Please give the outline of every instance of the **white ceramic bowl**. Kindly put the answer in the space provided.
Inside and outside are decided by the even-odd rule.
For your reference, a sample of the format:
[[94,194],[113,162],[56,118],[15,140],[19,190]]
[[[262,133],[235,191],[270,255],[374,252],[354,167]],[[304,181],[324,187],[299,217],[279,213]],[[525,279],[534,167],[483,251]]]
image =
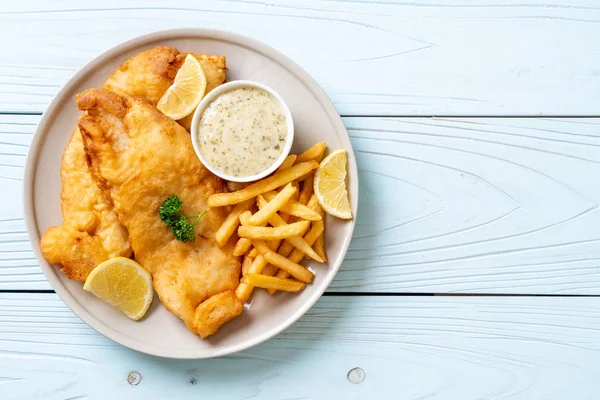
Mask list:
[[[191,136],[194,149],[197,155],[204,166],[214,174],[228,181],[241,182],[252,182],[264,178],[276,170],[282,163],[288,155],[291,149],[294,138],[294,126],[292,116],[288,106],[279,94],[269,87],[258,82],[247,80],[236,80],[222,85],[214,89],[205,96],[196,109],[193,116],[191,127]],[[204,156],[200,148],[198,141],[199,124],[208,106],[220,96],[230,91],[244,88],[253,88],[260,89],[268,93],[278,102],[286,118],[287,128],[287,135],[285,145],[281,154],[268,168],[257,174],[241,177],[229,175],[222,171],[213,167]]]

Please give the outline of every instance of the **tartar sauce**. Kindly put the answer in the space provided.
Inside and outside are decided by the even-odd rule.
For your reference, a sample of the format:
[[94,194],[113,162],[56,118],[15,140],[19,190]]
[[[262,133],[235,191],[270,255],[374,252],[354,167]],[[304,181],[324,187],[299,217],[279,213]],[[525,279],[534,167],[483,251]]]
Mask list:
[[277,100],[270,94],[262,89],[254,88],[242,88],[227,92],[218,97],[207,107],[200,121],[197,134],[200,149],[206,161],[213,167],[231,176],[242,177],[254,175],[263,171],[273,164],[283,152],[288,132],[286,118],[282,108]]

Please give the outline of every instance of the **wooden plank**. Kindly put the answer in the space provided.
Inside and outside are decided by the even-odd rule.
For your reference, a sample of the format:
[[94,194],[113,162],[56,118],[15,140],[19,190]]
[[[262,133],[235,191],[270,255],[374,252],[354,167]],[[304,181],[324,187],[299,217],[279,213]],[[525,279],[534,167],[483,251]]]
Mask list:
[[[159,359],[131,351],[101,336],[82,322],[53,294],[2,294],[0,298],[0,370],[2,393],[9,398],[63,399],[70,398],[120,398],[301,399],[343,398],[348,399],[384,398],[404,399],[481,399],[485,398],[536,399],[595,399],[600,388],[600,298],[480,297],[326,297],[321,299],[306,316],[278,337],[248,351],[214,360],[182,361]],[[347,375],[356,367],[364,372],[363,382],[351,384]],[[141,375],[141,382],[136,386],[126,383],[132,371]]]
[[30,143],[40,116],[0,115],[0,259],[0,289],[50,289],[49,285],[40,269],[29,243],[23,217],[22,194],[22,185],[25,162]]
[[600,133],[597,119],[381,119],[349,118],[344,121],[351,135],[361,176],[359,215],[352,245],[333,287],[338,290],[423,292],[600,294],[599,223],[600,186],[595,183],[600,173]]
[[59,89],[79,68],[105,50],[135,36],[157,30],[187,27],[219,28],[252,36],[280,50],[295,60],[320,83],[344,115],[598,115],[597,105],[600,99],[600,53],[597,49],[597,39],[600,35],[600,9],[596,0],[558,0],[549,4],[544,0],[516,0],[504,1],[432,0],[417,2],[382,1],[322,2],[314,0],[238,1],[207,1],[192,3],[185,0],[148,0],[142,4],[133,0],[108,2],[104,0],[50,2],[40,1],[4,2],[0,5],[0,32],[5,39],[0,52],[0,111],[42,112]]
[[[354,292],[422,292],[600,294],[600,257],[598,252],[600,216],[600,186],[595,183],[600,175],[600,119],[515,119],[345,118],[357,156],[360,173],[360,200],[357,228],[347,257],[330,290]],[[0,167],[3,191],[11,194],[0,199],[0,289],[49,289],[28,244],[22,217],[20,188],[25,151],[39,116],[0,116]]]

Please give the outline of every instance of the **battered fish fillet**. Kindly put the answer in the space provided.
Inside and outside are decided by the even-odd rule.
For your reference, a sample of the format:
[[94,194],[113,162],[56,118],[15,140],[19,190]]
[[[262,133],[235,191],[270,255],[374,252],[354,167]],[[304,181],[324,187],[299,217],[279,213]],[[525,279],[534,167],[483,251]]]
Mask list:
[[[143,97],[156,105],[167,89],[171,86],[178,71],[189,53],[179,53],[176,48],[159,46],[141,53],[124,63],[120,67],[106,82],[102,87],[118,94]],[[206,93],[225,82],[226,69],[226,58],[222,56],[192,53],[200,63],[207,80]],[[179,121],[189,132],[193,113]]]
[[[45,259],[50,263],[62,266],[61,270],[68,278],[84,282],[90,271],[101,262],[113,257],[120,256],[130,257],[132,253],[126,230],[119,222],[111,204],[97,185],[89,170],[80,132],[76,127],[63,154],[61,169],[62,189],[61,193],[63,221],[62,225],[49,228],[42,236],[41,247]],[[155,105],[172,83],[187,54],[181,53],[175,48],[160,46],[140,53],[124,63],[119,68],[105,83],[104,87],[123,95],[141,96]],[[225,82],[226,66],[226,57],[193,53],[200,62],[207,78],[207,92]],[[191,122],[190,115],[179,122],[188,129]]]
[[[104,89],[91,89],[77,96],[77,106],[85,112],[78,121],[92,172],[111,199],[121,222],[127,230],[137,261],[152,274],[155,291],[166,308],[184,320],[189,329],[203,338],[215,333],[221,325],[240,314],[244,308],[233,292],[239,283],[240,265],[237,257],[233,256],[233,247],[231,242],[221,250],[214,240],[215,233],[226,217],[226,212],[221,208],[208,209],[207,200],[210,195],[225,191],[224,182],[212,174],[200,163],[193,149],[190,136],[185,129],[161,113],[149,102],[137,97],[121,96]],[[196,240],[192,242],[178,242],[159,216],[159,209],[163,201],[171,195],[178,195],[183,202],[182,215],[192,215],[209,210],[195,227]]]
[[48,263],[62,265],[61,271],[70,279],[84,282],[90,271],[98,264],[110,258],[118,256],[130,257],[132,253],[126,229],[120,224],[112,206],[98,187],[89,170],[83,146],[82,136],[76,128],[63,154],[60,174],[63,186],[61,193],[63,221],[63,225],[50,227],[43,235],[41,241],[41,248],[44,256]]

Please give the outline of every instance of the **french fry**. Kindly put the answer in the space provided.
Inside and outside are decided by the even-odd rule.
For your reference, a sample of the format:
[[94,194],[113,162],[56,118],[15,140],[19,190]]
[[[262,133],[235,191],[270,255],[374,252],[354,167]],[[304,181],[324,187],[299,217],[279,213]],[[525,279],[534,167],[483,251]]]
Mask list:
[[309,201],[310,205],[309,209],[310,208],[316,212],[322,217],[326,216],[325,215],[325,212],[321,206],[318,202],[317,196],[314,194]]
[[[311,247],[318,237],[323,233],[324,229],[324,225],[322,221],[313,222],[313,226],[309,232],[305,235],[304,239]],[[295,263],[299,263],[302,259],[304,254],[301,250],[295,249],[288,258]]]
[[[306,220],[315,221],[321,220],[322,218],[318,213],[297,201],[292,199],[291,198],[280,210],[286,213]],[[278,192],[270,191],[263,194],[263,197],[269,202],[273,200]]]
[[[304,238],[311,246],[316,245],[316,241],[320,238],[319,237],[324,235],[324,219],[321,221],[314,222],[310,232],[306,234]],[[313,195],[307,204],[307,207],[316,212],[323,218],[325,214],[324,211],[318,202],[317,196]],[[321,232],[315,239],[314,236],[315,232]],[[326,258],[319,254],[322,258],[326,260]]]
[[327,258],[324,246],[324,235],[325,237],[324,231],[317,239],[314,244],[314,250],[323,260],[323,262],[327,262]]
[[[249,211],[242,213],[240,216],[240,223],[244,226],[252,226],[249,221],[252,215]],[[281,240],[270,240],[269,242],[268,240],[268,245],[271,250],[276,250],[279,246]],[[263,222],[260,226],[265,226],[267,222]],[[257,197],[262,198],[261,194]]]
[[[272,240],[267,243],[271,249],[271,250],[276,251],[277,251],[280,245],[282,240]],[[281,217],[287,224],[289,219],[289,214],[284,214]],[[261,196],[258,196],[257,199],[262,199],[266,204],[266,200]],[[275,272],[270,275],[274,275]]]
[[314,181],[314,176],[311,175],[305,179],[303,183],[302,190],[300,191],[298,199],[297,199],[299,203],[303,204],[307,204],[313,194],[314,188],[313,189]]
[[[285,240],[278,250],[278,254],[280,254],[286,257],[290,255],[294,248],[292,244],[286,241]],[[284,220],[286,215],[289,219],[289,222],[292,222],[295,218],[296,217],[291,217],[287,214],[281,215]],[[316,203],[316,199],[315,197],[315,201]]]
[[[252,293],[253,289],[253,285],[246,283],[243,279],[236,289],[235,294],[238,299],[243,302],[247,301]],[[245,276],[253,274],[260,274],[267,265],[267,262],[262,255],[258,255],[253,261],[251,265],[248,268]]]
[[[247,212],[245,212],[240,215],[240,221],[243,226],[252,226],[249,221],[251,217],[251,213]],[[278,248],[280,241],[281,240],[270,240],[268,243],[268,247],[272,250],[274,250]],[[265,222],[260,225],[265,227],[266,223],[267,222]],[[257,250],[255,246],[254,250]],[[259,197],[261,197],[260,194]]]
[[233,255],[236,256],[240,256],[246,253],[252,244],[250,240],[246,238],[240,238],[236,244],[233,251]]
[[310,172],[301,177],[296,180],[296,182],[300,182],[304,183],[308,178],[313,177],[314,179],[315,171],[310,171]]
[[260,210],[269,204],[269,203],[265,198],[263,195],[258,195],[256,201],[257,201],[256,203],[259,209]]
[[[285,241],[284,241],[279,248],[277,253],[285,257],[288,257],[292,252],[295,248],[289,242]],[[268,292],[271,296],[272,295],[277,291],[273,289],[269,289]],[[280,272],[286,272],[284,271],[279,271],[279,270],[274,272],[274,276],[275,275]],[[286,273],[285,277],[289,276],[290,275]]]
[[[313,225],[309,231],[304,237],[304,240],[311,246],[313,246],[318,237],[322,235],[324,230],[324,224],[313,223]],[[307,207],[320,215],[324,214],[324,212],[320,206],[316,195],[313,195],[307,203]],[[288,257],[290,257],[292,253],[295,249],[289,242],[285,241],[279,249],[278,254]],[[289,275],[286,271],[279,270],[275,276],[282,278],[287,278]],[[299,256],[300,258],[294,262],[301,262],[302,255],[297,253],[292,261]],[[277,292],[275,290],[270,290],[267,292],[271,295]]]
[[[301,251],[308,256],[318,262],[325,262],[306,242],[301,236],[294,236],[284,239],[291,244],[296,248]],[[283,226],[287,223],[277,214],[275,214],[270,217],[268,222],[274,227]],[[259,196],[258,201],[259,208],[264,206],[264,198],[261,196]]]
[[259,254],[263,255],[272,250],[270,248],[264,240],[253,240],[252,243],[254,247],[258,252]]
[[304,283],[287,279],[282,279],[270,276],[259,274],[249,274],[242,278],[242,283],[256,287],[267,289],[272,289],[285,291],[292,292],[297,292],[301,290],[305,287]]
[[309,221],[302,221],[277,227],[239,226],[238,231],[238,236],[253,239],[271,240],[278,239],[284,239],[292,236],[303,235],[309,227],[310,223]]
[[223,247],[227,242],[231,236],[235,231],[239,224],[239,215],[243,212],[250,209],[254,204],[254,199],[250,199],[237,204],[219,228],[215,234],[215,240],[219,247]]
[[281,239],[277,239],[275,240],[271,240],[267,241],[267,244],[270,249],[276,252],[281,242]]
[[[289,155],[271,178],[259,181],[233,193],[215,194],[209,198],[208,205],[214,207],[236,204],[251,200],[255,197],[259,207],[258,211],[246,212],[252,205],[238,214],[238,235],[240,239],[236,245],[236,254],[246,251],[244,258],[245,273],[235,295],[241,300],[247,301],[255,287],[266,288],[271,295],[278,290],[298,291],[313,279],[313,273],[299,264],[306,255],[318,261],[325,261],[324,244],[324,214],[314,194],[314,172],[326,151],[326,144],[322,142],[316,144],[299,156]],[[290,273],[301,282],[289,279]],[[301,191],[298,182],[303,182]],[[273,227],[266,227],[267,222]]]
[[[281,243],[281,239],[277,239],[275,240],[269,240],[267,244],[271,250],[275,251],[279,247],[279,243]],[[242,222],[242,225],[249,226],[253,226],[251,225],[250,224],[250,217],[246,218],[245,217],[243,223],[240,218],[240,222]],[[264,203],[268,203],[267,202],[262,195],[258,194],[257,199],[263,199]],[[264,226],[268,224],[264,222],[260,224],[260,226]]]
[[[316,240],[323,232],[324,226],[321,220],[313,223],[313,225],[309,231],[304,237],[304,239],[311,247]],[[304,255],[300,250],[294,249],[288,258],[291,262],[297,263],[301,262]],[[284,279],[289,276],[288,272],[280,269],[276,275],[276,277]],[[270,295],[274,294],[277,290],[270,290],[269,293]]]
[[307,207],[318,214],[321,215],[323,215],[319,212],[322,211],[318,202],[317,196],[313,194],[309,200],[307,204]]
[[[252,214],[248,212],[245,212],[240,215],[240,222],[242,226],[250,227],[252,226],[249,221],[252,215]],[[265,222],[260,225],[262,226],[266,226],[267,222]],[[264,241],[260,241],[262,246],[265,246]],[[253,250],[258,250],[255,245]],[[270,248],[272,247],[269,243],[268,247]],[[251,242],[253,245],[256,240]],[[265,250],[261,252],[263,253],[268,250]],[[267,247],[262,247],[263,249]],[[259,197],[261,197],[260,194]],[[261,253],[260,250],[259,253]]]
[[271,216],[275,214],[280,209],[287,204],[287,203],[297,191],[297,188],[290,183],[281,191],[270,201],[256,212],[248,221],[251,225],[260,226],[267,222]]
[[[244,226],[252,226],[249,221],[252,215],[248,210],[240,215],[240,223]],[[268,247],[272,250],[276,250],[279,246],[281,240],[271,240],[269,241],[268,242]],[[268,223],[264,222],[259,226],[264,226]],[[262,198],[261,194],[258,197]]]
[[300,188],[299,190],[299,183],[296,181],[294,181],[290,183],[295,187],[296,191],[293,196],[294,199],[297,200],[298,200]]
[[273,276],[277,273],[278,269],[277,267],[271,264],[268,264],[264,269],[262,273],[265,275],[269,276]]
[[[312,171],[311,171],[307,174],[301,177],[296,180],[298,182],[305,182],[310,178],[312,177],[314,179],[315,170],[314,170]],[[323,159],[325,154],[325,151],[324,150],[321,154],[314,159],[316,161],[320,164]],[[310,184],[313,185],[313,183]]]
[[296,217],[282,211],[278,212],[278,214],[279,215],[286,221],[286,223],[298,222],[296,221],[300,220]]
[[306,283],[310,283],[313,278],[313,273],[303,266],[297,263],[291,261],[287,258],[273,252],[269,251],[263,255],[266,261],[280,268],[280,270],[284,271],[291,275],[298,280]]
[[283,171],[276,173],[270,177],[266,178],[238,191],[230,193],[220,193],[211,195],[208,199],[208,207],[217,207],[240,203],[253,198],[258,195],[285,185],[304,175],[318,167],[318,163],[313,160],[305,162],[299,163]]
[[286,241],[290,243],[298,250],[310,258],[320,263],[326,262],[325,261],[302,237],[298,236],[294,236],[286,239]]
[[251,226],[250,222],[249,224],[249,219],[251,218],[252,214],[250,211],[246,211],[242,213],[241,213],[239,217],[240,224],[243,226]]
[[[267,253],[273,249],[269,246],[269,244],[262,240],[253,240],[252,243],[259,254],[263,255]],[[267,275],[272,276],[277,272],[278,268],[273,266],[272,264],[268,264],[264,269],[262,273]]]
[[324,153],[326,149],[326,142],[319,142],[314,145],[310,148],[301,154],[296,158],[296,164],[313,160],[316,160],[323,157]]
[[242,302],[246,302],[249,298],[252,293],[253,287],[244,283],[240,282],[240,283],[236,289],[235,292],[236,297]]
[[276,171],[277,172],[281,172],[293,166],[297,158],[297,156],[292,154],[293,155],[288,155],[285,160],[284,160],[280,166]]
[[249,268],[254,260],[253,258],[246,255],[242,263],[242,275],[246,275],[249,269]]
[[283,221],[287,223],[293,222],[297,222],[295,221],[290,221],[290,215],[285,213],[278,213]]
[[292,244],[286,241],[280,246],[280,247],[278,250],[278,254],[288,257],[295,248],[294,247]]
[[[316,253],[326,262],[327,260],[324,243],[325,232],[323,228],[323,233],[318,237],[313,246]],[[311,199],[311,208],[313,209],[323,217],[323,227],[325,222],[324,215],[325,215],[324,211],[320,205],[315,195],[313,195]]]

